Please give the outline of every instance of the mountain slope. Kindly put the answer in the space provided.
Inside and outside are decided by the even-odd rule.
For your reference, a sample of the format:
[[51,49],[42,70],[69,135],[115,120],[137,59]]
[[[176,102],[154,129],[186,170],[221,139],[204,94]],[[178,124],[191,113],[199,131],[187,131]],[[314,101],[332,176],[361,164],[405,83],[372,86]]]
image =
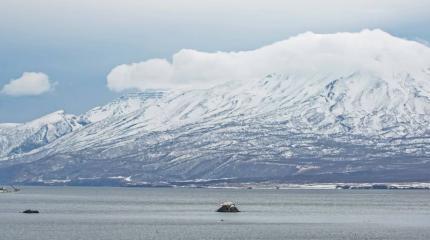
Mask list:
[[123,115],[139,110],[146,101],[150,101],[152,99],[158,99],[162,97],[166,92],[162,90],[147,90],[139,93],[131,93],[121,97],[103,106],[97,107],[94,108],[85,113],[82,117],[90,122],[94,123],[110,117],[119,116]]
[[[0,180],[4,182],[34,182],[58,180],[76,181],[80,179],[114,179],[119,176],[133,182],[196,181],[200,179],[274,180],[299,181],[429,181],[430,155],[430,49],[417,43],[399,39],[378,30],[332,37],[328,35],[306,34],[280,43],[287,52],[301,42],[302,51],[309,54],[307,61],[299,60],[309,68],[285,66],[285,70],[268,74],[260,79],[247,79],[231,81],[209,89],[169,91],[158,98],[133,102],[131,111],[117,111],[122,114],[101,114],[103,107],[92,110],[86,116],[97,120],[21,157],[0,161]],[[321,68],[310,68],[316,63],[321,63]],[[346,39],[356,45],[345,44]],[[324,55],[325,63],[319,61]]]
[[66,114],[63,110],[51,113],[27,123],[6,123],[0,124],[0,158],[13,157],[17,155],[24,154],[52,142],[57,139],[73,131],[80,129],[86,125],[100,121],[106,118],[125,115],[129,113],[137,110],[147,101],[160,98],[164,93],[164,91],[156,90],[149,90],[141,93],[128,94],[117,99],[106,105],[93,108],[81,116],[77,116],[70,114]]
[[21,124],[0,124],[0,157],[10,156],[16,154],[20,154],[28,152],[55,140],[56,139],[66,134],[82,127],[85,123],[76,116],[64,113],[64,111],[58,111],[27,123]]

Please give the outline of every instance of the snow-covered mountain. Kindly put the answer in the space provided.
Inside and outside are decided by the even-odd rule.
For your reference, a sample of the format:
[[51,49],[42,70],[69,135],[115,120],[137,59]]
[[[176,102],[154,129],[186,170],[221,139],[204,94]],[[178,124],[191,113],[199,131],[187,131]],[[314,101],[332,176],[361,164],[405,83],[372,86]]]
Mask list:
[[16,123],[10,123],[0,124],[0,157],[11,156],[29,152],[55,140],[56,139],[65,135],[84,126],[86,122],[76,116],[69,114],[65,114],[62,110],[47,115],[27,123],[18,124]]
[[[430,52],[430,48],[418,43],[397,38],[379,30],[333,36],[308,33],[300,37],[273,44],[278,48],[284,49],[289,63],[294,63],[294,57],[287,54],[300,42],[301,49],[293,50],[308,53],[307,59],[297,59],[296,67],[289,65],[277,72],[267,73],[260,79],[233,80],[208,89],[192,90],[174,90],[148,98],[142,96],[121,98],[103,107],[96,108],[78,118],[87,120],[88,124],[79,126],[28,153],[13,157],[4,157],[0,164],[0,182],[76,181],[83,179],[117,179],[121,176],[131,182],[161,182],[196,181],[202,179],[273,180],[296,181],[430,181]],[[14,138],[9,132],[18,130],[22,125],[1,125],[2,137]]]
[[73,131],[81,129],[83,126],[100,121],[106,118],[121,116],[140,109],[144,102],[153,99],[157,99],[163,97],[164,91],[160,90],[149,90],[141,93],[131,93],[121,97],[104,106],[96,107],[90,110],[86,113],[80,116],[76,116],[71,114],[67,114],[62,110],[54,112],[27,123],[4,123],[0,124],[0,158],[13,157],[26,153],[43,146]]

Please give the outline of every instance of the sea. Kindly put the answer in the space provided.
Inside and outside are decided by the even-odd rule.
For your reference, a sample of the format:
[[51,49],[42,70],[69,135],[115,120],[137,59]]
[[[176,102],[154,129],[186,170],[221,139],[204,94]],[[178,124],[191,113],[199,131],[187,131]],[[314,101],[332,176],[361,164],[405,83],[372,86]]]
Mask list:
[[[158,239],[163,240],[182,239],[186,240],[225,239],[325,239],[330,240],[343,239],[384,239],[397,240],[430,239],[430,190],[354,190],[282,189],[219,189],[197,188],[146,188],[106,187],[21,187],[21,191],[14,193],[0,193],[0,240],[115,240]],[[223,201],[235,201],[241,213],[218,213],[216,210]],[[25,214],[20,212],[27,209],[39,210],[40,214]]]

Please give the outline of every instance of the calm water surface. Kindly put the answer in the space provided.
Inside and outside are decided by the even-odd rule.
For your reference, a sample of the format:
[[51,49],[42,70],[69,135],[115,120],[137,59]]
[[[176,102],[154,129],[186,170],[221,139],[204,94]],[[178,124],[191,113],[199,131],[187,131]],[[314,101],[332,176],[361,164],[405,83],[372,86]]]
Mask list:
[[[0,240],[45,240],[58,239],[62,240],[131,239],[263,239],[420,239],[426,240],[430,239],[430,191],[349,190],[264,190],[228,189],[118,188],[66,187],[23,187],[20,193],[0,194]],[[214,212],[221,201],[230,200],[238,203],[241,213],[218,213]],[[18,213],[28,208],[41,210],[40,214],[29,215]]]

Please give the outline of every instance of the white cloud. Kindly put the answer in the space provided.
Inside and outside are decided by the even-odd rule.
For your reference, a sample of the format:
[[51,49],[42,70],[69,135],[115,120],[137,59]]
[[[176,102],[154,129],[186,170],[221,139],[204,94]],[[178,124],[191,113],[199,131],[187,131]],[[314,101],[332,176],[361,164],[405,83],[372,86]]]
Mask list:
[[20,78],[16,79],[12,79],[8,84],[4,85],[1,91],[2,94],[13,96],[33,96],[42,94],[52,90],[53,88],[53,83],[49,79],[48,75],[40,72],[24,72]]
[[316,74],[335,75],[350,74],[357,71],[378,72],[378,76],[392,76],[394,71],[401,72],[424,67],[429,67],[430,48],[416,42],[402,39],[393,36],[380,30],[364,30],[358,33],[317,34],[308,32],[255,50],[236,52],[222,52],[208,53],[188,49],[182,50],[173,55],[171,63],[162,59],[153,59],[143,62],[117,66],[109,74],[107,78],[108,86],[112,91],[122,91],[127,89],[170,88],[175,87],[204,88],[228,81],[247,81],[261,78],[273,72],[289,75],[297,75],[311,77]]
[[109,73],[108,77],[108,87],[112,90],[117,91],[121,91],[132,88],[133,89],[138,89],[159,88],[159,86],[170,87],[170,81],[172,77],[172,68],[170,63],[163,59],[152,59],[147,61],[139,63],[135,63],[128,65],[120,65],[116,67]]

